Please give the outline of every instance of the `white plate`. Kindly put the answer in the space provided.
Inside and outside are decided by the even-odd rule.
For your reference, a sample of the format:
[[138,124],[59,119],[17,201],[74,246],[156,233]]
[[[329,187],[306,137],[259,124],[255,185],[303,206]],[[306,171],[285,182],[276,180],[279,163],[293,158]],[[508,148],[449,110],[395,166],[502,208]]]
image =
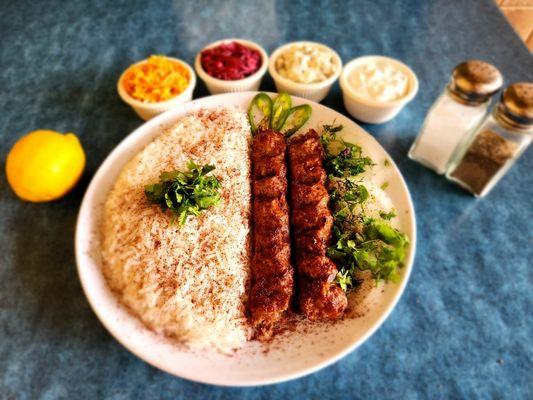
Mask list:
[[[256,92],[243,92],[213,96],[199,99],[169,111],[145,123],[124,139],[105,160],[93,178],[84,197],[78,217],[75,242],[78,271],[84,291],[96,315],[111,334],[130,351],[148,363],[171,374],[194,381],[220,385],[243,386],[270,384],[297,378],[316,371],[333,363],[359,346],[375,332],[391,312],[401,296],[410,275],[415,252],[416,238],[415,215],[409,192],[401,174],[392,160],[376,140],[348,118],[322,105],[294,97],[292,102],[296,105],[306,103],[313,107],[313,115],[306,126],[317,128],[326,123],[338,122],[344,125],[345,139],[360,144],[364,150],[376,163],[372,180],[378,184],[390,182],[386,190],[397,210],[400,229],[408,235],[411,242],[402,274],[401,284],[385,284],[374,298],[374,304],[363,317],[345,320],[334,325],[314,325],[302,332],[294,332],[277,338],[267,352],[256,342],[251,342],[231,356],[208,351],[195,353],[188,351],[176,343],[150,331],[122,306],[108,287],[101,272],[99,245],[99,226],[103,204],[108,193],[125,163],[161,132],[162,128],[172,124],[183,115],[193,110],[233,105],[246,108]],[[391,162],[389,166],[384,165],[385,158]]]

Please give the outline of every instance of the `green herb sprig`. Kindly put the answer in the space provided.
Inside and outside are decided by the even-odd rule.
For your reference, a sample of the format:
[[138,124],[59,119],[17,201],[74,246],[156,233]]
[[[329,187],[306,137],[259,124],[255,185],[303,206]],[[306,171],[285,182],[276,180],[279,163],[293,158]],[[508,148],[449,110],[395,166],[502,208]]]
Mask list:
[[177,171],[164,172],[160,174],[158,183],[152,184],[145,186],[145,194],[150,203],[158,204],[163,212],[170,210],[173,215],[170,223],[177,223],[181,226],[185,223],[188,216],[191,215],[197,216],[204,210],[219,203],[220,201],[220,191],[221,185],[219,179],[214,176],[205,176],[216,168],[211,165],[200,166],[189,160],[187,165],[188,171]]
[[391,226],[390,222],[382,219],[364,218],[360,225],[360,232],[345,230],[336,224],[333,229],[335,242],[328,250],[328,255],[341,267],[335,281],[345,290],[354,286],[357,281],[356,275],[358,271],[369,270],[376,281],[389,281],[397,283],[400,277],[399,269],[403,264],[406,248],[409,242],[406,236]]
[[356,176],[374,165],[370,158],[363,156],[361,147],[345,141],[336,135],[344,128],[340,125],[324,125],[321,137],[326,156],[325,166],[329,176],[329,183],[330,205],[334,215],[333,242],[327,251],[328,256],[334,260],[339,268],[335,281],[345,291],[358,285],[357,272],[368,270],[376,281],[387,281],[398,282],[400,277],[399,270],[403,265],[406,249],[409,243],[407,236],[391,226],[390,220],[396,216],[394,211],[380,212],[378,217],[368,217],[365,213],[365,204],[371,196],[368,190]]
[[368,157],[362,155],[362,148],[355,144],[347,142],[336,135],[343,129],[343,125],[324,125],[321,137],[323,146],[326,152],[325,167],[328,174],[336,177],[355,176],[365,171],[368,167],[373,165],[372,160]]

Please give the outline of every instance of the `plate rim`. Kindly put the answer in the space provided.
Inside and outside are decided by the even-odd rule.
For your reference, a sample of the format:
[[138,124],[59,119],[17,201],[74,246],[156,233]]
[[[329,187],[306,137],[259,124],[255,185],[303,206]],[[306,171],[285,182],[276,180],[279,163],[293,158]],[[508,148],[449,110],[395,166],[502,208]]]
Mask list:
[[[117,342],[144,362],[173,376],[195,382],[212,385],[228,387],[245,387],[269,385],[285,382],[306,376],[332,365],[355,350],[370,338],[383,324],[397,305],[404,292],[411,275],[415,259],[417,240],[417,228],[415,210],[411,194],[402,173],[386,149],[367,131],[356,122],[333,108],[296,96],[290,95],[293,99],[326,109],[347,118],[369,137],[387,156],[389,161],[398,173],[399,181],[407,196],[407,204],[412,230],[408,255],[409,263],[404,266],[403,278],[392,300],[384,309],[382,313],[367,332],[345,348],[308,367],[301,368],[293,372],[284,373],[278,377],[251,380],[229,383],[214,379],[203,379],[183,373],[178,374],[157,361],[145,358],[144,353],[130,344],[115,332],[110,323],[101,315],[82,272],[83,267],[81,246],[80,239],[82,228],[81,220],[90,208],[90,199],[97,190],[100,177],[117,156],[125,151],[130,142],[134,142],[138,137],[142,137],[144,131],[149,132],[156,126],[163,126],[174,117],[197,110],[201,103],[209,99],[248,95],[251,96],[261,91],[243,91],[245,92],[227,93],[198,98],[182,105],[167,111],[140,125],[127,135],[114,147],[100,164],[92,177],[83,197],[77,216],[74,241],[75,255],[78,276],[85,296],[91,308],[96,315],[99,321]],[[271,96],[278,94],[273,92],[263,92]],[[187,110],[183,111],[183,106],[187,106]],[[219,102],[219,106],[223,106],[223,102]]]

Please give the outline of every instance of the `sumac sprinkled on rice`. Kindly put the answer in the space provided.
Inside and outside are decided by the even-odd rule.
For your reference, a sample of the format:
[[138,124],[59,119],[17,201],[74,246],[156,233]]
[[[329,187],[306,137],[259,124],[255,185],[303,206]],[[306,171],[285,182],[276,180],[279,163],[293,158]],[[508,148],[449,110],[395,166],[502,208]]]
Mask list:
[[[246,315],[246,308],[250,258],[249,244],[251,204],[249,145],[251,133],[246,113],[236,108],[219,108],[208,110],[202,110],[182,116],[172,127],[167,127],[150,143],[129,161],[120,174],[104,205],[101,240],[103,273],[110,288],[117,293],[119,300],[150,329],[175,339],[192,349],[217,349],[227,354],[246,343],[250,333]],[[145,182],[156,182],[161,172],[194,169],[198,172],[196,165],[185,168],[190,159],[199,165],[210,164],[217,168],[207,175],[220,178],[220,206],[210,208],[183,225],[171,224],[170,219],[160,208],[147,202],[145,192]],[[176,175],[172,177],[188,182],[190,177]],[[170,199],[169,207],[175,205],[174,199]]]
[[210,48],[203,50],[201,54],[201,63],[204,70],[212,77],[223,80],[239,80],[247,77],[258,71],[261,66],[262,62],[260,53],[256,50],[247,47],[237,42],[226,43]]

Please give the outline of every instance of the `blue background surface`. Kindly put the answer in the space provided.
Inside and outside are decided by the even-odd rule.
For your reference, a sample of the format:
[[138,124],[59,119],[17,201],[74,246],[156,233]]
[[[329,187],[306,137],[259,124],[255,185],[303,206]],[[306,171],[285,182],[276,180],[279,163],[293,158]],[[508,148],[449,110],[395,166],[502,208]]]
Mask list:
[[[2,1],[0,8],[0,162],[3,171],[7,152],[22,134],[41,127],[78,133],[89,157],[82,181],[66,198],[46,205],[20,202],[8,188],[3,172],[0,176],[0,398],[199,398],[203,399],[330,398],[533,398],[533,299],[532,292],[533,160],[531,148],[486,199],[477,200],[405,156],[433,100],[443,88],[454,65],[468,58],[479,58],[496,64],[503,73],[507,82],[533,80],[533,58],[490,0],[304,2],[300,1],[221,2],[217,6],[202,2],[78,1]],[[395,120],[381,126],[365,126],[388,150],[406,178],[415,203],[419,233],[418,250],[411,280],[395,311],[378,332],[360,348],[337,364],[304,379],[273,386],[243,389],[214,387],[181,380],[159,371],[137,359],[116,342],[99,323],[83,295],[76,272],[73,250],[75,221],[81,198],[93,173],[116,144],[141,123],[132,110],[118,98],[115,87],[119,74],[130,64],[155,52],[180,57],[192,63],[195,53],[206,43],[225,37],[245,37],[261,43],[269,52],[285,42],[304,38],[324,42],[337,50],[344,61],[366,54],[383,54],[401,59],[412,67],[420,79],[419,95]],[[338,84],[323,103],[345,113]],[[205,87],[199,83],[194,96],[206,96]],[[273,89],[272,81],[267,77],[261,89]]]

